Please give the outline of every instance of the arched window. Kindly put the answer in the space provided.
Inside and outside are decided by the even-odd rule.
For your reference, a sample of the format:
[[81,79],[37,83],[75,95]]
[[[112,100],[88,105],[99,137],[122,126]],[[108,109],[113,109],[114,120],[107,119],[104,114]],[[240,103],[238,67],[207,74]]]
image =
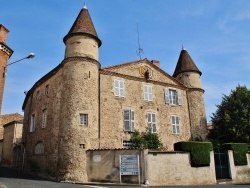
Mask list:
[[35,152],[34,150],[35,154],[43,154],[44,152],[44,144],[42,142],[38,142],[35,147]]

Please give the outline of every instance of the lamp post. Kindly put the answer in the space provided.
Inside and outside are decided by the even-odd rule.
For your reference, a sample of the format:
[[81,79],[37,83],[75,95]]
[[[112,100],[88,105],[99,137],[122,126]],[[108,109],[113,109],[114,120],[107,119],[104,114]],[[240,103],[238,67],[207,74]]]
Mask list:
[[35,54],[34,53],[30,53],[29,55],[23,58],[8,64],[5,66],[4,67],[3,77],[5,77],[7,71],[7,67],[11,65],[21,61],[25,59],[30,59],[35,57]]

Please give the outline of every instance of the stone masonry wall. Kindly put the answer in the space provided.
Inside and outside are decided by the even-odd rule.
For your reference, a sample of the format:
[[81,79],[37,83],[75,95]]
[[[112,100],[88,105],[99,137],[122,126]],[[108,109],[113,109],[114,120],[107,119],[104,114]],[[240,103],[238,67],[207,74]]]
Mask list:
[[215,170],[214,161],[214,157],[213,152],[210,152],[210,166],[204,167],[193,168],[190,164],[190,153],[150,153],[146,155],[147,165],[147,169],[146,178],[149,182],[149,186],[162,186],[160,185],[169,186],[174,186],[197,185],[202,185],[215,184],[216,182]]
[[205,139],[207,135],[207,124],[205,108],[204,96],[203,91],[199,90],[188,90],[190,108],[191,122],[191,127],[192,137],[195,138],[200,138]]
[[[60,117],[61,119],[60,112],[62,88],[61,70],[59,70],[56,75],[53,76],[48,80],[36,87],[32,94],[30,96],[24,110],[23,141],[25,145],[25,150],[24,167],[25,171],[29,171],[34,172],[43,176],[54,179],[56,178],[57,171],[59,135]],[[38,142],[42,142],[44,145],[44,153],[42,154],[35,155],[34,152],[35,147]],[[33,113],[35,116],[35,128],[34,132],[30,132],[30,120]],[[47,110],[46,124],[45,128],[42,128],[42,115],[44,110]],[[48,94],[46,94],[46,85],[48,88]]]
[[[182,95],[182,105],[175,105],[165,104],[164,91],[165,86],[147,81],[139,81],[123,77],[119,77],[110,75],[101,75],[101,148],[119,148],[123,147],[123,141],[129,141],[131,137],[131,133],[123,131],[123,110],[130,109],[134,111],[135,115],[135,129],[141,132],[147,132],[147,112],[152,112],[156,113],[157,132],[159,135],[165,147],[169,150],[173,150],[173,143],[183,140],[188,140],[191,136],[186,91],[184,90],[176,89],[181,91]],[[114,79],[120,79],[124,80],[125,93],[125,97],[116,97],[114,94]],[[171,115],[178,115],[180,118],[180,134],[173,134],[172,132]],[[145,84],[151,85],[153,88],[153,101],[148,102],[144,100],[144,93],[143,88]],[[165,79],[165,82],[168,83],[173,81]]]

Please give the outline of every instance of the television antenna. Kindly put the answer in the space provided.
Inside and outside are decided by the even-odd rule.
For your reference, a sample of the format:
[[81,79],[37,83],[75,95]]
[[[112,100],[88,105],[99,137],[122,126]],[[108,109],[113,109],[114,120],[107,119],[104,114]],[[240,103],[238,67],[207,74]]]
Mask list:
[[138,50],[136,51],[137,53],[137,55],[139,55],[141,61],[141,55],[143,52],[143,50],[140,45],[140,38],[139,33],[138,22],[137,24],[137,28],[138,42]]

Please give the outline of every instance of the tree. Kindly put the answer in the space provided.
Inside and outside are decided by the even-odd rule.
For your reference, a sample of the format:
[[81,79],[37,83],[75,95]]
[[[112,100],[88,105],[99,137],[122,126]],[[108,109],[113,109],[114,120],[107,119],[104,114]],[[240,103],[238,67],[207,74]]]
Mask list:
[[232,142],[237,142],[235,143],[243,142],[250,143],[250,90],[246,86],[242,86],[238,85],[235,90],[231,90],[231,93],[227,96],[223,94],[221,105],[217,105],[217,111],[211,115],[212,121],[214,128],[211,133],[210,138],[221,143]]
[[149,132],[143,132],[141,133],[137,131],[136,130],[133,134],[131,140],[133,149],[134,148],[140,148],[151,149],[155,149],[159,150],[162,149],[163,145],[160,140],[158,134]]

